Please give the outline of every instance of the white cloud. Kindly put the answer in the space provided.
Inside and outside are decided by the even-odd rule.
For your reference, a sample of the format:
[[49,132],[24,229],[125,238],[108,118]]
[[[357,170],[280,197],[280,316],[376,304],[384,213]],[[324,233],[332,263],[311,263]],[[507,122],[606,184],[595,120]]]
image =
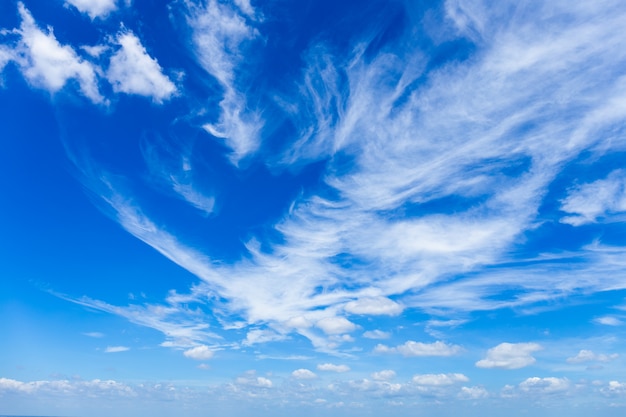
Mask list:
[[105,350],[106,353],[113,353],[122,352],[130,350],[130,348],[125,346],[108,346]]
[[273,383],[270,379],[260,376],[256,376],[256,371],[249,371],[244,375],[237,378],[235,382],[239,385],[257,388],[272,388]]
[[449,374],[426,374],[416,375],[412,377],[412,382],[418,385],[435,386],[441,386],[452,385],[456,383],[463,382],[468,382],[469,378],[462,374],[458,373],[451,373]]
[[18,31],[20,39],[13,52],[11,59],[16,61],[20,68],[22,73],[29,83],[36,87],[44,89],[51,93],[55,93],[62,89],[70,80],[77,80],[82,94],[95,103],[105,103],[104,99],[99,92],[96,67],[90,63],[80,58],[71,46],[60,44],[50,28],[47,34],[38,27],[33,17],[23,4],[19,1],[18,8],[22,22]]
[[487,351],[486,358],[479,360],[476,364],[477,367],[484,368],[517,369],[529,366],[537,361],[531,354],[542,349],[540,345],[536,343],[501,343]]
[[122,32],[116,37],[116,42],[121,48],[111,57],[109,67],[106,73],[107,78],[113,87],[114,91],[130,94],[135,94],[150,97],[158,104],[170,98],[177,92],[176,86],[163,74],[162,69],[156,60],[149,55],[139,39],[132,32]]
[[345,309],[348,313],[363,315],[387,315],[394,316],[399,314],[403,311],[403,307],[399,304],[385,297],[378,297],[376,298],[364,298],[346,303]]
[[[624,9],[613,4],[573,6],[566,2],[552,2],[551,15],[569,17],[545,21],[540,13],[495,20],[498,10],[475,1],[449,12],[462,31],[472,29],[480,40],[479,53],[470,59],[423,74],[429,63],[419,51],[391,52],[363,59],[358,50],[348,59],[333,56],[321,46],[312,46],[306,57],[308,67],[303,70],[302,91],[281,98],[292,110],[285,114],[298,132],[309,132],[275,159],[298,165],[313,160],[329,161],[323,179],[337,197],[330,199],[308,194],[295,200],[276,227],[281,243],[264,242],[270,251],[251,244],[241,262],[226,264],[212,259],[196,246],[187,245],[146,216],[132,199],[106,190],[102,193],[124,228],[173,261],[198,276],[202,282],[191,290],[192,296],[215,294],[215,304],[227,321],[249,326],[266,325],[280,333],[296,332],[310,339],[316,349],[328,348],[329,343],[312,324],[337,314],[352,300],[402,296],[402,305],[432,312],[486,310],[530,305],[580,291],[590,292],[623,287],[623,249],[585,248],[575,255],[582,261],[574,272],[561,258],[530,259],[527,267],[511,267],[511,250],[530,229],[537,227],[539,209],[547,202],[549,187],[562,168],[585,152],[597,150],[599,145],[621,146],[604,135],[624,119],[624,86],[616,77],[626,61],[623,45]],[[259,147],[257,113],[249,113],[241,86],[237,82],[245,42],[257,36],[240,12],[211,0],[203,8],[190,11],[199,62],[225,89],[219,120],[207,127],[234,149],[237,160]],[[187,343],[207,338],[202,321],[179,305],[164,304],[167,315],[157,311],[156,306],[120,308],[99,304],[105,309],[165,331],[170,343]],[[388,214],[449,198],[460,201],[453,212],[421,213],[400,220]],[[511,358],[496,349],[476,366],[510,368],[534,362],[530,353]],[[455,354],[459,347],[409,343],[403,347],[377,346],[377,351],[424,355],[434,351]],[[336,263],[338,253],[359,260],[348,268]],[[331,321],[325,328],[340,332],[341,323]],[[262,161],[277,170],[285,168],[272,159]],[[429,81],[416,90],[414,81],[421,76]],[[495,297],[512,288],[512,297]],[[179,327],[177,338],[168,331]],[[579,205],[580,213],[593,213]],[[355,329],[346,324],[341,331]]]
[[116,0],[65,0],[67,5],[69,4],[77,8],[80,12],[88,14],[92,20],[97,17],[104,18],[109,14],[117,9]]
[[117,396],[127,398],[132,398],[137,396],[136,391],[131,387],[123,383],[112,380],[105,380],[95,379],[90,381],[76,380],[71,381],[67,380],[38,381],[26,382],[4,378],[0,378],[0,394],[4,391],[11,391],[26,394],[61,394],[65,396],[77,396],[104,397]]
[[391,335],[391,333],[376,329],[377,330],[367,331],[362,334],[364,338],[379,340],[384,339],[388,339]]
[[321,364],[317,365],[317,369],[321,371],[328,371],[333,372],[342,373],[350,371],[350,368],[346,365],[343,364],[339,365],[328,363],[324,363],[326,364]]
[[626,212],[626,172],[622,170],[617,170],[610,173],[606,179],[598,180],[594,182],[581,185],[571,190],[566,198],[562,201],[561,210],[574,215],[562,217],[561,222],[577,226],[598,221],[598,218],[605,217],[610,214]]
[[214,356],[214,352],[206,345],[200,345],[187,350],[183,352],[184,356],[196,360],[206,360],[210,359]]
[[100,338],[104,337],[104,334],[100,332],[86,332],[81,334],[83,334],[83,335],[94,338]]
[[566,391],[570,386],[570,381],[566,378],[562,378],[548,377],[546,378],[532,377],[527,379],[519,384],[519,388],[523,391],[528,392],[533,392],[552,393]]
[[316,324],[316,326],[323,330],[326,334],[331,335],[347,333],[354,331],[356,329],[356,325],[348,320],[342,317],[329,317],[319,320]]
[[448,344],[442,341],[438,341],[431,343],[425,343],[412,341],[408,341],[396,347],[390,347],[380,344],[375,347],[374,352],[377,353],[399,353],[406,357],[437,356],[452,356],[461,352],[462,348],[457,345]]
[[594,319],[596,323],[609,326],[620,326],[624,323],[621,320],[613,316],[605,316]]
[[483,399],[489,397],[489,392],[485,388],[476,386],[472,387],[467,387],[463,386],[459,392],[458,397],[462,399],[473,399],[471,400]]
[[391,370],[383,370],[381,371],[372,373],[371,375],[372,379],[376,380],[377,381],[388,381],[394,378],[395,378],[396,374],[395,371]]
[[617,354],[609,354],[611,355],[604,354],[597,354],[590,350],[580,350],[576,356],[568,358],[566,362],[575,364],[593,361],[604,362],[608,362],[618,358],[620,356]]
[[[231,160],[236,163],[247,155],[257,150],[259,146],[259,134],[263,124],[260,114],[249,110],[245,96],[238,88],[236,69],[240,66],[244,55],[240,52],[243,43],[254,38],[258,34],[255,29],[247,25],[246,20],[237,9],[214,0],[209,0],[204,8],[190,7],[189,25],[193,28],[193,40],[199,62],[208,73],[217,79],[224,90],[223,98],[220,104],[221,113],[217,122],[204,124],[205,130],[215,137],[223,139],[232,150]],[[248,1],[240,0],[236,4],[243,13],[249,15],[254,12]]]
[[297,379],[313,379],[317,378],[317,375],[313,372],[307,369],[302,368],[304,369],[298,369],[292,372],[292,376]]

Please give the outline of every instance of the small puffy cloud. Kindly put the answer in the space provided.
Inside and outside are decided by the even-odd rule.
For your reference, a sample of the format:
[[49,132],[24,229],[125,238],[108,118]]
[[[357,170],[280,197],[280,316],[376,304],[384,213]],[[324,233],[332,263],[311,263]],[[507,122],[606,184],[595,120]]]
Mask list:
[[104,336],[104,334],[100,332],[86,332],[81,334],[83,334],[83,335],[94,338],[103,338]]
[[352,332],[356,329],[356,325],[345,318],[341,317],[328,317],[318,321],[316,324],[317,327],[323,330],[326,334],[330,335],[346,333]]
[[620,356],[617,354],[612,354],[608,355],[604,354],[597,354],[590,350],[580,350],[576,356],[568,358],[566,362],[574,364],[593,361],[602,362],[608,362],[615,359]]
[[380,340],[381,339],[387,339],[392,335],[388,332],[386,332],[379,330],[374,330],[370,331],[367,331],[363,333],[363,337],[370,339]]
[[108,346],[105,350],[106,353],[113,353],[122,352],[130,350],[130,348],[129,347],[121,346]]
[[381,344],[377,345],[374,350],[375,353],[399,353],[406,357],[438,356],[452,356],[459,353],[462,349],[460,346],[445,343],[441,341],[437,341],[433,343],[426,343],[411,341],[407,341],[407,342],[396,347],[391,347]]
[[383,370],[381,371],[372,373],[371,375],[372,379],[376,380],[377,381],[388,381],[394,378],[395,378],[396,374],[395,371],[391,370]]
[[447,374],[428,374],[416,375],[412,378],[412,382],[418,385],[427,386],[443,386],[452,385],[459,382],[468,382],[469,378],[463,374],[457,373],[451,373]]
[[575,226],[596,222],[598,218],[606,216],[608,214],[622,212],[626,212],[626,171],[620,170],[615,170],[606,178],[590,183],[582,185],[570,191],[569,195],[562,201],[561,210],[572,214],[561,219],[561,223],[566,223]]
[[208,346],[204,345],[200,345],[187,350],[183,352],[184,356],[196,360],[206,360],[211,359],[214,355],[214,351],[210,350]]
[[162,72],[162,68],[155,59],[150,56],[138,38],[132,32],[124,32],[119,34],[116,40],[121,47],[111,58],[109,67],[106,73],[106,77],[113,86],[114,91],[129,94],[135,94],[150,97],[156,102],[160,103],[172,97],[177,91],[176,86]]
[[567,378],[563,378],[547,377],[548,378],[531,377],[520,383],[519,386],[520,389],[525,392],[535,392],[550,393],[559,392],[567,390],[570,386],[570,382]]
[[326,364],[321,364],[317,365],[317,369],[321,371],[328,371],[333,372],[342,373],[350,371],[350,368],[346,365],[339,365],[328,363],[324,363]]
[[102,18],[106,16],[117,9],[116,0],[66,0],[66,4],[72,5],[82,13],[88,14],[92,20],[98,17]]
[[536,343],[519,343],[515,344],[509,343],[502,343],[488,350],[486,358],[476,362],[476,366],[480,368],[518,369],[528,366],[536,362],[536,360],[531,354],[542,349],[540,345]]
[[303,369],[297,369],[292,372],[292,376],[297,379],[305,380],[308,379],[314,379],[318,376],[315,373],[307,369],[301,368]]
[[623,322],[617,318],[612,316],[603,316],[605,317],[601,317],[594,319],[594,322],[600,324],[610,326],[620,326],[624,323]]
[[606,387],[601,390],[605,394],[613,395],[617,394],[621,395],[626,394],[626,383],[624,383],[614,380],[613,380],[608,383]]
[[250,387],[261,388],[270,388],[274,385],[271,380],[265,377],[257,376],[255,371],[247,371],[246,374],[236,379],[236,384]]
[[345,306],[345,310],[349,313],[361,315],[387,315],[394,316],[399,314],[403,311],[403,307],[399,304],[385,297],[379,297],[375,298],[364,298],[349,302]]
[[[17,5],[22,22],[19,30],[15,31],[22,36],[11,55],[11,59],[16,61],[20,68],[22,73],[31,85],[55,93],[62,89],[70,79],[76,80],[82,93],[94,103],[101,103],[105,101],[99,92],[95,66],[81,59],[70,45],[60,45],[51,29],[46,33],[38,27],[33,17],[21,2]],[[5,57],[0,60],[9,58]]]
[[482,387],[476,387],[478,386],[471,387],[467,387],[463,386],[457,396],[461,399],[483,399],[488,397],[489,395],[488,391]]

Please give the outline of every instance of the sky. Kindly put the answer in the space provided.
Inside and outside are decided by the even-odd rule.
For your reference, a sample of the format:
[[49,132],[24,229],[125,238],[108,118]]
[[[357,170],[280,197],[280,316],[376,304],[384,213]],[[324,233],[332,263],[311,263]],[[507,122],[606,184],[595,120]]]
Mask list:
[[623,415],[626,410],[626,33],[626,8],[622,1],[352,0],[2,0],[0,12],[0,414],[74,416],[356,416],[484,416]]

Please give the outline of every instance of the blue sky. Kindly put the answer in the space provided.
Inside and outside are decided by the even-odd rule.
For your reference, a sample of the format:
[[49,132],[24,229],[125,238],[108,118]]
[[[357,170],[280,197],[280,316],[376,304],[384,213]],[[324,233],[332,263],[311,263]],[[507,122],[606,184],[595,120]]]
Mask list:
[[0,3],[0,289],[0,413],[21,415],[166,416],[348,415],[367,416],[392,411],[399,416],[496,415],[623,415],[626,405],[625,350],[626,298],[626,35],[626,8],[621,1],[416,1],[84,0],[8,0]]

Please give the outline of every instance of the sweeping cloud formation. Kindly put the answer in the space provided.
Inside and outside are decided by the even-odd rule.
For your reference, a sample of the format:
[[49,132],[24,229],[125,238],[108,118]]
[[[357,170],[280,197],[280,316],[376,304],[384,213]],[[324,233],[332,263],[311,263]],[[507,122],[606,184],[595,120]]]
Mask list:
[[[575,4],[563,0],[530,2],[444,0],[426,4],[404,1],[267,3],[244,0],[177,0],[158,5],[118,0],[68,0],[47,4],[9,0],[0,6],[0,98],[6,110],[2,125],[7,151],[0,163],[7,204],[2,210],[9,262],[0,273],[21,284],[8,287],[0,308],[51,347],[49,366],[27,355],[28,348],[9,348],[6,358],[26,370],[1,375],[0,396],[11,395],[16,408],[0,408],[0,413],[37,414],[36,404],[62,392],[110,393],[120,405],[126,395],[147,402],[168,398],[201,411],[204,401],[195,389],[205,389],[235,415],[281,406],[286,414],[305,407],[357,415],[360,407],[391,407],[408,416],[417,404],[452,411],[474,401],[477,414],[510,401],[536,406],[538,414],[566,405],[574,394],[583,408],[611,402],[614,411],[626,404],[619,370],[623,350],[626,194],[626,92],[625,7],[617,0]],[[48,343],[40,322],[57,328],[69,316],[64,344],[104,356],[102,368],[124,370],[115,382],[75,354],[78,366],[68,366],[61,345]],[[0,327],[22,346],[28,342],[16,326]],[[155,363],[171,363],[171,370],[152,370]],[[159,380],[175,381],[166,389]]]

